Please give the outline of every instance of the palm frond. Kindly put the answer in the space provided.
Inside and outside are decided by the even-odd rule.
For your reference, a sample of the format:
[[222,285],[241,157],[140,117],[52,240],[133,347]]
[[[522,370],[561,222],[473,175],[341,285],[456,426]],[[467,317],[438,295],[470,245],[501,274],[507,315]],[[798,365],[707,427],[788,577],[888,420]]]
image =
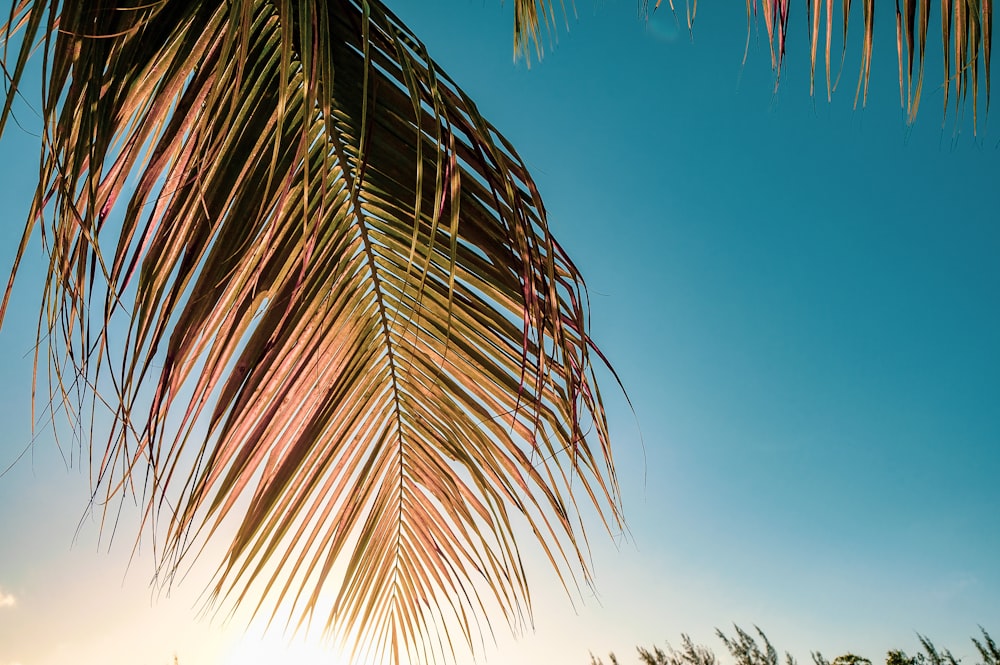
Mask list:
[[532,53],[539,61],[543,57],[547,40],[550,47],[554,44],[561,22],[568,31],[570,13],[576,14],[575,0],[513,0],[513,15],[514,59],[524,59],[530,68]]
[[[985,87],[985,100],[988,107],[990,97],[992,16],[992,0],[940,0],[944,79],[944,112],[948,112],[950,91],[954,88],[956,112],[961,103],[971,96],[974,129],[978,123],[980,70]],[[909,123],[915,119],[921,99],[932,0],[896,0],[896,16],[895,29],[901,103],[906,110]],[[825,44],[825,65],[828,99],[837,83],[831,79],[831,60],[834,0],[808,0],[806,4],[809,29],[811,91],[814,91],[817,52],[821,34]],[[772,64],[779,78],[785,55],[785,43],[789,19],[790,0],[747,0],[748,19],[762,13],[772,56]],[[873,47],[875,36],[875,0],[860,0],[863,27],[861,62],[854,105],[866,103],[871,72]],[[848,41],[848,29],[852,13],[852,0],[841,0],[843,47],[845,55]],[[918,71],[914,79],[914,65]]]
[[[586,296],[579,273],[549,232],[539,194],[516,153],[393,15],[376,0],[177,0],[68,3],[21,0],[12,9],[3,48],[20,40],[17,61],[5,69],[9,87],[0,132],[12,118],[30,51],[39,41],[43,66],[41,175],[17,261],[39,225],[49,263],[38,337],[50,340],[51,391],[91,447],[95,501],[107,506],[128,492],[140,497],[168,577],[231,523],[235,534],[213,582],[212,597],[301,624],[313,617],[372,656],[434,660],[454,656],[455,643],[475,644],[477,620],[497,608],[513,626],[531,616],[517,532],[530,529],[566,587],[588,572],[577,502],[581,496],[616,526],[620,517],[605,416],[590,363],[597,353],[587,333]],[[113,415],[103,446],[97,442],[100,419],[80,420],[105,402]]]
[[[970,97],[972,101],[973,127],[977,127],[981,79],[984,86],[984,99],[988,111],[990,98],[993,0],[940,0],[941,30],[943,49],[944,89],[944,114],[949,112],[949,100],[953,88],[955,111]],[[932,0],[896,0],[895,32],[901,102],[910,123],[914,122],[921,101]],[[787,38],[792,0],[746,0],[747,30],[747,57],[754,21],[763,20],[777,86],[785,62]],[[810,94],[814,94],[819,44],[823,41],[827,96],[829,101],[841,75],[834,79],[831,72],[835,0],[806,0],[806,16],[809,33]],[[866,105],[871,74],[875,33],[875,0],[860,0],[863,31],[861,42],[861,58],[854,104]],[[851,0],[840,0],[842,37],[841,70],[846,56],[852,9],[857,5]],[[692,27],[698,1],[686,0],[688,27]],[[647,14],[650,0],[640,0],[640,13]],[[663,0],[655,0],[654,9],[659,8]],[[669,1],[670,10],[675,11],[674,1]]]

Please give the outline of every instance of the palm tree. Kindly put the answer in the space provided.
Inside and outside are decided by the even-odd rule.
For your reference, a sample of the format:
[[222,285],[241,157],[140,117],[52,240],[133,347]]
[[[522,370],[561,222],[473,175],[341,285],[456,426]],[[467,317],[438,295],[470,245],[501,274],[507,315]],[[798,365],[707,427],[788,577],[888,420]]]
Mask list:
[[[304,623],[314,617],[364,653],[398,662],[407,656],[432,661],[454,657],[457,642],[471,645],[496,609],[514,626],[531,616],[518,536],[529,529],[567,590],[589,575],[578,501],[594,506],[609,530],[622,525],[605,414],[593,368],[606,362],[588,335],[586,292],[579,272],[549,232],[540,196],[517,153],[380,0],[126,0],[79,3],[16,0],[4,33],[4,70],[8,88],[0,129],[17,120],[30,55],[39,44],[42,69],[39,181],[17,257],[19,264],[38,225],[49,262],[37,337],[48,353],[49,412],[89,444],[95,502],[107,511],[128,495],[143,505],[143,531],[158,545],[158,572],[166,581],[210,539],[230,540],[211,587],[212,599]],[[988,97],[991,1],[946,1],[946,74],[976,99],[979,61],[984,63]],[[919,103],[930,0],[903,0],[899,62],[920,63],[915,84],[906,77],[911,113]],[[554,7],[543,0],[515,0],[515,50],[528,57],[552,25]],[[761,10],[780,72],[788,19],[788,0],[747,1],[748,16]],[[864,88],[870,66],[873,0],[864,0]],[[822,1],[810,4],[814,68]],[[832,0],[826,0],[826,58],[829,71]]]

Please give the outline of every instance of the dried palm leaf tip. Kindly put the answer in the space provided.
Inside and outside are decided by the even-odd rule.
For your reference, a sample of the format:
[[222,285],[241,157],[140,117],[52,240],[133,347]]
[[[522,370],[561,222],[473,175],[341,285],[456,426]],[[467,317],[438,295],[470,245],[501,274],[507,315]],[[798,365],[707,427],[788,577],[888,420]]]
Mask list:
[[[983,97],[988,108],[990,95],[992,16],[992,0],[939,0],[943,51],[944,89],[944,114],[948,114],[951,91],[954,87],[955,113],[971,95],[974,132],[978,126],[980,70],[985,88]],[[896,0],[896,48],[898,61],[900,98],[910,124],[915,120],[923,91],[924,68],[931,11],[931,0]],[[815,95],[816,62],[821,31],[825,42],[825,64],[828,100],[838,83],[831,78],[831,55],[833,30],[834,0],[807,0],[806,6],[809,29],[810,61],[810,92]],[[753,18],[762,15],[770,47],[773,67],[779,80],[784,59],[790,0],[747,0],[748,36]],[[854,104],[866,104],[870,80],[875,29],[875,0],[860,0],[863,29],[861,44],[861,60]],[[852,0],[841,0],[843,44],[841,62],[843,68],[848,42],[848,29],[852,13]],[[914,79],[914,65],[918,72]]]

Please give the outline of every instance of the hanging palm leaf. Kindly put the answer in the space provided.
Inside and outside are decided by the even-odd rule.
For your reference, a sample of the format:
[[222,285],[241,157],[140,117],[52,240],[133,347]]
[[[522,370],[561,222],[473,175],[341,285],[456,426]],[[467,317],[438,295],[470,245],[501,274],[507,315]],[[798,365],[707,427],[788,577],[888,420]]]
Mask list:
[[[987,106],[989,101],[992,19],[992,0],[940,0],[944,74],[944,111],[948,111],[949,92],[954,86],[956,107],[971,93],[974,131],[978,123],[979,73],[982,62]],[[906,110],[909,123],[915,119],[921,98],[927,37],[931,11],[931,0],[896,0],[896,43],[901,103]],[[825,62],[828,98],[836,84],[831,81],[831,54],[834,0],[806,0],[810,34],[810,78],[815,79],[817,48],[821,30],[821,14],[825,16]],[[760,0],[769,42],[772,46],[772,63],[779,75],[785,54],[784,45],[789,17],[789,0]],[[866,103],[870,79],[875,28],[875,0],[861,0],[863,26],[861,62],[854,105]],[[846,54],[852,0],[841,0],[843,49]],[[758,0],[747,0],[748,17],[757,12]],[[915,60],[918,68],[915,82],[913,74]],[[776,57],[773,44],[778,42]]]
[[[991,76],[992,0],[940,0],[940,8],[944,77],[944,113],[948,112],[950,90],[955,89],[955,111],[971,95],[974,132],[978,124],[980,71],[985,87],[984,97],[988,108]],[[910,123],[914,121],[920,104],[932,0],[896,0],[896,45],[899,74],[900,98]],[[773,68],[779,81],[786,54],[786,42],[792,3],[788,0],[746,0],[747,30],[747,53],[754,20],[759,17],[763,20]],[[805,0],[810,52],[810,93],[814,95],[816,62],[821,32],[825,43],[825,66],[828,101],[837,84],[831,76],[831,61],[835,0]],[[871,73],[875,27],[875,0],[860,0],[863,28],[860,69],[854,103],[866,105]],[[841,68],[846,55],[849,25],[852,13],[852,0],[840,0],[842,37]],[[697,0],[686,0],[687,22],[690,30],[697,10]],[[639,0],[644,14],[648,9],[650,0]],[[652,8],[658,9],[663,0],[656,0]],[[915,61],[918,69],[915,81],[913,73]],[[674,2],[670,0],[670,10],[675,10]]]
[[[38,339],[49,341],[53,413],[64,407],[76,432],[91,444],[95,501],[107,507],[127,493],[141,497],[146,524],[160,546],[160,571],[168,577],[223,525],[234,523],[232,541],[213,581],[213,597],[301,623],[313,616],[371,656],[428,660],[454,657],[454,642],[474,644],[476,620],[497,607],[513,625],[531,615],[517,532],[529,528],[566,586],[587,569],[576,503],[581,494],[617,525],[619,512],[604,412],[593,378],[585,296],[579,273],[550,234],[538,193],[515,152],[392,14],[376,0],[144,0],[74,3],[20,0],[11,11],[4,48],[20,39],[16,62],[6,68],[9,88],[0,131],[11,121],[31,49],[40,41],[43,67],[41,176],[17,259],[22,259],[37,225],[49,262]],[[97,429],[103,404],[113,416],[103,435]]]

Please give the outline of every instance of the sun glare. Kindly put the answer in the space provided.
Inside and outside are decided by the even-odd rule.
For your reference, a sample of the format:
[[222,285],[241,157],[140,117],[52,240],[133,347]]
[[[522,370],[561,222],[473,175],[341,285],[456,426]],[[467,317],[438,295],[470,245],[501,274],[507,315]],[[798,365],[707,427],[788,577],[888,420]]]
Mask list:
[[248,635],[238,639],[229,651],[223,665],[274,665],[278,663],[290,665],[342,665],[346,662],[334,646],[321,644],[318,640],[286,637],[279,635],[272,636]]

